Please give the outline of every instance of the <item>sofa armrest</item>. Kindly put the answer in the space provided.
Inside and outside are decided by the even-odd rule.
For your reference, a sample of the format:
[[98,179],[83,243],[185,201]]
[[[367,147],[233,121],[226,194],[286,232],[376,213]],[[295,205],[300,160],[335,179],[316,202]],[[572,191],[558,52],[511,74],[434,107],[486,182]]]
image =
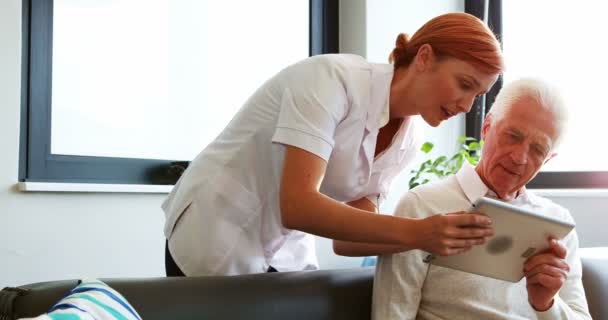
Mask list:
[[608,304],[604,304],[608,299],[608,247],[598,247],[594,248],[582,248],[579,250],[582,262],[583,272],[583,284],[588,302],[591,315],[593,319],[608,319]]

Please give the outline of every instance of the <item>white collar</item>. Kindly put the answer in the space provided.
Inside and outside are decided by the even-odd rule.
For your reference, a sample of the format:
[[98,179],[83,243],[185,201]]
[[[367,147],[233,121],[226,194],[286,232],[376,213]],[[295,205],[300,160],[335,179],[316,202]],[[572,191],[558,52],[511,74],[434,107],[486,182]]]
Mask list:
[[381,128],[385,126],[389,122],[390,118],[390,91],[389,89],[389,94],[387,97],[385,105],[380,115],[379,120],[379,127]]
[[370,89],[371,93],[369,100],[366,128],[371,131],[375,131],[384,126],[390,121],[390,87],[394,72],[394,66],[391,64],[372,64],[371,79]]
[[[492,198],[498,199],[497,194],[487,186],[479,176],[472,165],[465,161],[460,169],[456,174],[456,178],[461,188],[470,202],[473,203],[479,198],[484,196]],[[524,186],[519,193],[516,198],[509,202],[537,203]]]

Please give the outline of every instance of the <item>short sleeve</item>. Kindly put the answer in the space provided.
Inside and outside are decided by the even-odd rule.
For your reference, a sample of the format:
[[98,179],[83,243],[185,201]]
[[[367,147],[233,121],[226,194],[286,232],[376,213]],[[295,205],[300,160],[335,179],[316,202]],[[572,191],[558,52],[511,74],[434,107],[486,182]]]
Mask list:
[[331,63],[324,61],[319,62],[315,61],[295,66],[286,72],[282,80],[286,82],[281,99],[280,110],[275,131],[271,142],[294,146],[303,149],[316,155],[327,161],[334,147],[334,136],[336,128],[348,112],[348,107],[346,90],[338,71],[332,69]]

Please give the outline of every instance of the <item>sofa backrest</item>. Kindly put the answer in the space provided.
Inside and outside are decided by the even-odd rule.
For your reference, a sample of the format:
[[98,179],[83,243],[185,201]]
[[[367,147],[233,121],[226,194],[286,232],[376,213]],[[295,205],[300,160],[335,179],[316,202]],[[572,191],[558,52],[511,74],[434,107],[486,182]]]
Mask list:
[[586,248],[580,250],[583,270],[583,283],[589,306],[589,310],[593,319],[598,320],[608,319],[608,247],[599,247],[597,248]]
[[[353,320],[370,318],[374,267],[351,269],[277,273],[224,277],[115,279],[101,279],[126,297],[144,320],[224,319],[263,319],[267,320],[280,319],[318,319]],[[0,320],[22,317],[33,317],[44,313],[68,291],[77,285],[77,280],[36,283],[20,287],[24,289],[19,296],[4,289],[0,294]],[[608,248],[581,249],[581,257],[583,264],[583,283],[593,319],[608,319],[608,267]],[[6,309],[13,309],[7,315]]]
[[[127,299],[144,320],[224,319],[247,320],[255,319],[276,320],[295,319],[293,320],[328,319],[347,320],[369,319],[371,312],[371,299],[374,268],[357,268],[344,270],[274,273],[226,277],[115,279],[101,279]],[[53,281],[22,286],[28,292],[14,300],[14,317],[32,317],[44,313],[68,291],[77,285],[77,281]]]

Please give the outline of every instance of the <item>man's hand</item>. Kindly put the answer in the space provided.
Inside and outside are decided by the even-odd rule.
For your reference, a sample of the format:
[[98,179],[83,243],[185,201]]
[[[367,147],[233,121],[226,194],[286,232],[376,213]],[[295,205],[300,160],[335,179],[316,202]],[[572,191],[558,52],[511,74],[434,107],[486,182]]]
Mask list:
[[467,251],[474,245],[482,244],[494,233],[491,227],[491,220],[486,216],[480,214],[460,212],[445,214],[438,214],[418,221],[419,225],[416,229],[416,244],[413,246],[434,254],[444,256],[458,254]]
[[553,305],[554,297],[564,284],[567,278],[570,268],[565,260],[567,253],[567,248],[555,239],[549,239],[550,247],[547,251],[529,258],[524,265],[524,272],[527,283],[528,300],[532,307],[538,311],[546,311]]

